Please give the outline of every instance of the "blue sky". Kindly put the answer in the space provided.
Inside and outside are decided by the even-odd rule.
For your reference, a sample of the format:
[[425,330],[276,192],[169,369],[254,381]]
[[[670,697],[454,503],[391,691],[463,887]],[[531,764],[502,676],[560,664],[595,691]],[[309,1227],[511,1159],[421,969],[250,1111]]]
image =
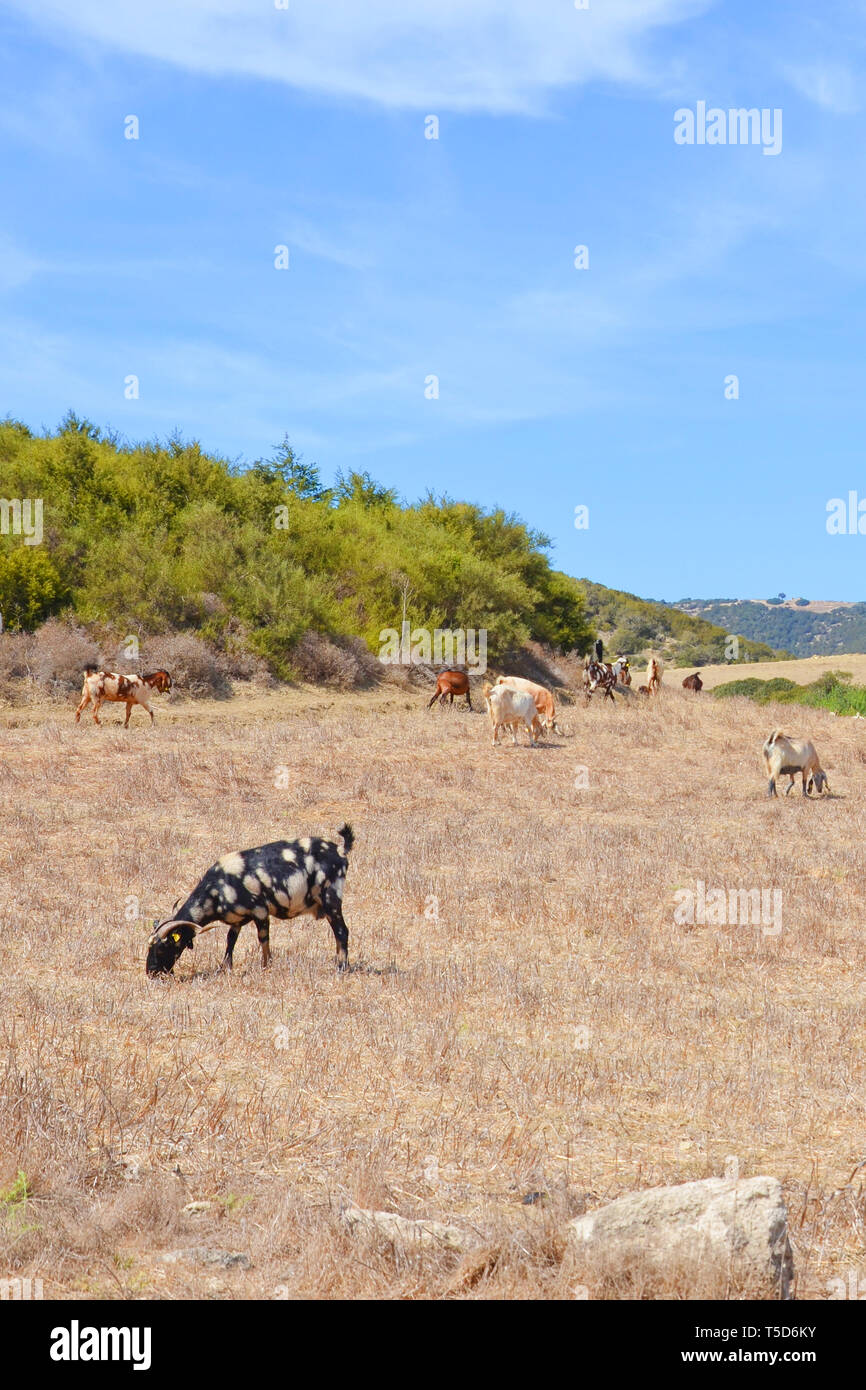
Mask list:
[[[7,0],[0,8],[0,412],[53,428],[69,407],[134,439],[179,432],[232,459],[266,457],[285,434],[329,481],[339,468],[364,468],[411,500],[429,488],[514,511],[553,539],[556,567],[649,597],[764,597],[777,593],[864,600],[866,536],[828,536],[826,502],[855,490],[865,499],[864,251],[866,2],[715,4],[684,0],[546,0],[287,0],[153,0],[137,8],[106,0]],[[675,110],[707,106],[782,110],[782,149],[674,143]],[[274,247],[289,246],[290,269],[274,269]],[[574,530],[575,505],[589,506],[589,529]],[[574,269],[575,245],[589,247],[589,269]],[[139,140],[123,138],[126,116],[139,117]],[[425,139],[425,116],[439,117],[439,140]],[[139,377],[139,399],[124,399],[124,380]],[[738,376],[739,399],[725,399],[725,377]],[[439,399],[424,398],[429,375],[439,377]]]

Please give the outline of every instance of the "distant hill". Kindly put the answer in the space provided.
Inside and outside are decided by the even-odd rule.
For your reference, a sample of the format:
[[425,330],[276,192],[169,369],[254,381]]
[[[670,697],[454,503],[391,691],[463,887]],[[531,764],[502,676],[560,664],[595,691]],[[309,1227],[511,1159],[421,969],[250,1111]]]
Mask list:
[[803,599],[769,600],[703,600],[685,599],[672,606],[685,613],[721,625],[754,641],[763,642],[777,649],[785,649],[798,657],[854,652],[866,653],[866,604],[829,601],[807,601]]
[[683,611],[677,606],[640,598],[627,592],[614,590],[582,578],[580,584],[584,592],[586,617],[605,642],[606,655],[621,653],[634,656],[649,651],[655,651],[676,666],[699,666],[732,660],[730,641],[732,634],[740,638],[736,661],[768,661],[785,658],[790,649],[778,650],[762,641],[755,641],[738,626],[731,626],[727,616],[718,620]]

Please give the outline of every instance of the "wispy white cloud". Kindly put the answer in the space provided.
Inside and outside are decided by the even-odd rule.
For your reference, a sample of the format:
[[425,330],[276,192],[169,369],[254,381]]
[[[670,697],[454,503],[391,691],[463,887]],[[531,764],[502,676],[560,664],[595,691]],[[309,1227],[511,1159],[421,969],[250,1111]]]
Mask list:
[[705,11],[711,0],[605,0],[580,11],[568,0],[327,0],[293,0],[285,11],[261,0],[153,0],[144,5],[118,5],[115,0],[42,0],[6,0],[56,39],[60,34],[209,74],[250,76],[287,84],[308,92],[363,99],[391,107],[456,111],[539,112],[554,89],[595,79],[644,85],[660,74],[649,41],[654,32]]
[[[568,279],[511,286],[509,277],[486,287],[483,295],[462,297],[457,286],[437,292],[419,285],[376,300],[376,334],[371,338],[363,309],[368,293],[367,276],[345,282],[346,302],[308,334],[303,349],[263,350],[256,322],[234,320],[228,337],[222,309],[211,322],[160,333],[142,326],[132,341],[114,335],[53,337],[48,344],[39,330],[16,326],[15,368],[0,375],[0,391],[18,400],[36,363],[50,362],[52,384],[89,414],[137,435],[142,414],[157,428],[199,431],[204,420],[214,439],[276,440],[286,420],[305,448],[340,436],[358,454],[458,430],[565,417],[614,408],[653,393],[652,376],[670,373],[658,358],[685,334],[773,321],[791,312],[790,285],[772,282],[762,291],[723,272],[791,211],[793,191],[777,207],[773,189],[751,205],[739,202],[723,187],[712,200],[703,187],[656,212],[653,237],[637,256],[628,244]],[[141,402],[122,401],[122,378],[131,371],[141,377]],[[424,378],[439,375],[440,399],[424,399]],[[472,275],[471,258],[461,269],[461,283]]]
[[0,233],[0,294],[17,288],[27,283],[35,276],[52,268],[48,262],[20,246]]
[[861,109],[861,96],[862,78],[858,78],[850,67],[843,63],[826,60],[817,60],[812,62],[786,65],[783,70],[786,78],[799,93],[815,104],[835,114],[854,114]]

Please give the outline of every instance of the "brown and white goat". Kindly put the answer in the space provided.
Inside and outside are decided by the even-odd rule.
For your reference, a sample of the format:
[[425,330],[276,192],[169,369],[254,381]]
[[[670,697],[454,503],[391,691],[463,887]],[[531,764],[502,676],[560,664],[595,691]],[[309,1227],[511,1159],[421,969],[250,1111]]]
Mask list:
[[589,659],[585,661],[583,676],[583,687],[586,704],[590,700],[593,693],[600,688],[603,693],[603,698],[608,698],[615,703],[613,691],[620,682],[623,672],[628,670],[628,661],[624,658],[619,658],[613,663],[601,662]]
[[123,728],[128,728],[132,707],[138,703],[148,712],[153,724],[154,716],[149,704],[150,695],[154,690],[166,694],[172,687],[171,677],[167,671],[160,669],[142,676],[132,675],[121,675],[113,672],[99,671],[95,666],[86,666],[81,700],[76,710],[75,721],[79,722],[83,711],[92,700],[94,722],[99,725],[98,713],[103,702],[122,702],[126,704],[126,715]]
[[562,731],[557,724],[555,700],[551,692],[545,687],[537,683],[518,676],[499,676],[495,685],[525,692],[532,696],[537,710],[537,730],[546,733],[556,732],[561,735]]

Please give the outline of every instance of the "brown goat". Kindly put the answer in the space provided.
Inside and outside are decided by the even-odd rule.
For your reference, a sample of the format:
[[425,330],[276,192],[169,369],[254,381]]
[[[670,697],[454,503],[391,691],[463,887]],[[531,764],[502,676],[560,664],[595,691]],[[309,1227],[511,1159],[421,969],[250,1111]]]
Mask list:
[[447,696],[452,706],[455,695],[465,695],[468,707],[472,710],[469,678],[466,672],[453,669],[446,669],[437,676],[436,688],[426,708],[430,709],[438,698],[443,705]]
[[655,657],[651,657],[648,662],[647,671],[647,685],[648,689],[651,694],[658,694],[661,688],[664,664],[660,658]]

